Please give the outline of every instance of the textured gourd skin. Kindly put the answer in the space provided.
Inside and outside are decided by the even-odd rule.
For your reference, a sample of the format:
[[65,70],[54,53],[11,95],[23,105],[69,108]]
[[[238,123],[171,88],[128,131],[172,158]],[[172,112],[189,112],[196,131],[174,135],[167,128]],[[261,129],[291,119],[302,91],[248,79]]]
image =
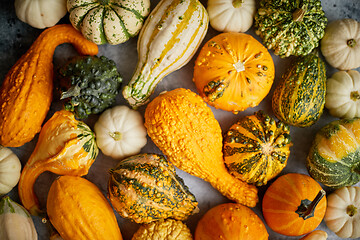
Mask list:
[[315,54],[310,54],[306,56],[297,58],[293,65],[282,77],[281,81],[275,88],[272,99],[272,108],[276,117],[287,124],[299,127],[307,127],[313,125],[320,117],[322,115],[325,103],[326,87],[326,70],[324,62]]
[[193,80],[201,97],[211,106],[236,113],[244,110],[248,108],[257,106],[264,98],[268,94],[273,83],[275,72],[273,60],[266,48],[249,34],[229,32],[231,33],[223,33],[216,36],[211,39],[203,46],[195,63]]
[[258,216],[249,208],[239,204],[231,203],[224,203],[216,206],[210,209],[200,220],[197,225],[195,233],[195,240],[219,240],[217,239],[226,240],[267,240],[269,235],[264,224]]
[[123,88],[123,96],[134,109],[147,103],[151,94],[153,93],[158,83],[167,75],[182,67],[189,62],[196,52],[207,32],[209,21],[207,11],[200,1],[196,0],[161,0],[150,14],[140,32],[137,46],[138,56],[138,63],[134,74],[128,85]]
[[269,49],[273,49],[275,54],[281,57],[287,57],[291,55],[300,56],[304,56],[308,54],[319,45],[319,41],[324,35],[324,30],[327,24],[327,19],[322,9],[320,0],[305,0],[299,1],[285,0],[260,0],[260,6],[255,16],[255,22],[254,26],[257,34],[261,37],[265,46]]
[[155,154],[147,154],[145,153],[132,156],[122,160],[115,168],[110,170],[110,177],[108,185],[109,198],[113,206],[122,217],[130,219],[137,223],[147,223],[161,219],[172,218],[178,220],[183,220],[187,219],[189,215],[198,212],[197,203],[195,197],[188,189],[181,178],[177,176],[174,166],[170,164],[163,156]]
[[111,206],[105,197],[95,184],[83,178],[75,176],[61,176],[53,182],[50,188],[47,199],[47,213],[52,224],[64,240],[122,240],[122,237],[115,215]]
[[145,126],[151,139],[175,166],[190,174],[208,181],[215,188],[228,198],[242,204],[253,207],[255,206],[258,200],[257,191],[256,187],[235,178],[228,172],[223,161],[222,146],[222,134],[221,129],[211,110],[202,99],[202,98],[190,90],[180,88],[161,94],[149,103],[145,112]]
[[339,188],[345,186],[350,186],[355,184],[360,181],[360,150],[359,146],[360,142],[360,119],[344,119],[331,122],[318,131],[313,142],[306,160],[306,164],[309,174],[317,181],[327,186],[334,188]]
[[94,134],[90,128],[83,122],[75,120],[73,112],[62,110],[55,113],[44,125],[39,135],[39,138],[34,150],[23,169],[20,178],[18,189],[20,199],[25,208],[29,210],[31,214],[35,215],[41,213],[39,203],[34,190],[34,185],[37,178],[45,171],[49,171],[59,175],[74,175],[79,176],[86,175],[97,156],[98,152]]
[[51,104],[53,88],[53,66],[52,62],[55,49],[58,45],[67,42],[72,43],[80,54],[89,55],[96,55],[98,52],[98,47],[93,43],[88,41],[76,30],[70,25],[65,24],[54,26],[43,31],[29,49],[14,65],[7,74],[0,89],[0,144],[4,146],[13,147],[18,147],[32,140],[39,131],[49,109]]
[[231,174],[242,180],[259,186],[266,185],[268,181],[280,173],[285,166],[286,166],[292,144],[290,136],[290,130],[288,126],[280,121],[277,122],[268,115],[259,111],[253,115],[243,117],[236,123],[230,127],[224,138],[224,151],[223,149],[225,163]]

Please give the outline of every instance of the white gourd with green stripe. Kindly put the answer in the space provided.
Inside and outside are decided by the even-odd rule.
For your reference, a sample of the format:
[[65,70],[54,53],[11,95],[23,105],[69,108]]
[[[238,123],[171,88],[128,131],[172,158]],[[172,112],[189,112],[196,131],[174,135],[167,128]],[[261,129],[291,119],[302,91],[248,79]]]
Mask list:
[[197,0],[161,0],[155,8],[150,14],[143,27],[139,35],[138,43],[137,47],[138,51],[138,63],[133,77],[123,91],[123,96],[134,109],[146,103],[158,84],[164,77],[187,64],[196,52],[205,36],[209,25],[209,18],[206,10],[202,4]]
[[74,28],[78,30],[89,40],[97,44],[103,44],[108,43],[114,45],[122,43],[137,35],[143,25],[145,18],[150,13],[150,0],[67,0],[67,8],[69,13],[69,18]]

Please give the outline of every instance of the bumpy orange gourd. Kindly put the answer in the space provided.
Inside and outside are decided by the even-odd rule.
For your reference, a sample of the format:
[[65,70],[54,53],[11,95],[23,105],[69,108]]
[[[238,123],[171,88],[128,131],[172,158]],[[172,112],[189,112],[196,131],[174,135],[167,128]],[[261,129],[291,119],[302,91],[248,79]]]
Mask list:
[[225,203],[214,207],[207,211],[198,223],[195,233],[195,240],[219,240],[217,239],[226,240],[267,240],[269,235],[264,224],[258,216],[249,208],[240,204],[230,203]]
[[317,182],[313,179],[310,176],[298,173],[288,173],[277,178],[270,186],[265,193],[262,204],[263,215],[268,226],[274,231],[281,234],[289,236],[299,236],[313,231],[321,222],[324,217],[327,205],[327,202],[325,197],[325,192]]
[[236,112],[244,110],[248,108],[257,106],[269,92],[273,83],[275,72],[273,60],[267,49],[259,42],[249,34],[241,33],[230,32],[217,35],[208,41],[201,50],[195,64],[193,80],[201,97],[212,106],[228,111]]
[[60,44],[68,42],[73,44],[79,53],[86,55],[94,55],[98,53],[98,49],[97,45],[87,40],[76,30],[70,25],[65,24],[54,26],[43,31],[29,49],[14,65],[7,74],[0,89],[0,144],[9,147],[18,147],[32,140],[39,131],[49,109],[52,100],[53,84],[53,55],[56,47]]
[[227,170],[224,163],[222,151],[223,141],[221,129],[211,110],[202,99],[202,98],[190,90],[180,88],[161,94],[148,104],[145,113],[145,126],[149,135],[153,141],[175,166],[190,174],[203,179],[211,183],[214,188],[230,199],[242,204],[249,206],[254,207],[258,201],[257,188],[233,177]]
[[41,213],[39,203],[34,190],[34,184],[39,175],[46,171],[50,171],[59,175],[74,175],[79,176],[86,175],[88,171],[98,154],[98,148],[95,141],[95,135],[91,130],[84,122],[78,121],[74,118],[74,114],[66,110],[62,110],[55,113],[44,125],[39,135],[38,141],[34,150],[22,171],[18,187],[19,196],[24,207],[30,211],[30,213],[36,215]]
[[61,176],[53,182],[50,188],[47,199],[47,213],[52,224],[64,240],[122,240],[122,236],[114,213],[112,207],[97,186],[91,182],[83,178],[74,176]]

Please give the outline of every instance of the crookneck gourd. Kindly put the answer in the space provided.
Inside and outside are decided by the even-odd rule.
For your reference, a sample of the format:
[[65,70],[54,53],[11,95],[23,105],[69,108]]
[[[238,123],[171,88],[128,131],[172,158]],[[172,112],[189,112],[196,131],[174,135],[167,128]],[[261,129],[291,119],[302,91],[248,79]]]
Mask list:
[[72,59],[59,69],[59,77],[61,82],[66,86],[61,95],[61,99],[66,99],[65,109],[74,112],[77,118],[82,119],[86,118],[91,114],[96,114],[100,113],[111,106],[114,102],[122,83],[122,77],[118,71],[114,61],[104,56],[99,57],[95,56],[79,56]]
[[23,169],[18,186],[19,196],[25,208],[29,210],[31,214],[35,215],[41,213],[39,203],[34,190],[34,184],[39,175],[45,171],[49,171],[59,175],[74,175],[79,176],[86,175],[88,171],[98,154],[98,149],[95,140],[95,136],[91,130],[84,122],[78,121],[74,118],[74,114],[66,110],[62,110],[55,113],[44,125],[39,135],[38,141],[34,150]]
[[255,16],[255,24],[256,34],[260,35],[265,46],[270,49],[273,49],[275,54],[283,57],[287,57],[291,55],[300,56],[304,56],[308,54],[319,45],[320,40],[324,36],[325,28],[327,24],[327,19],[321,5],[321,0],[304,0],[300,1],[286,0],[260,0],[260,6]]
[[188,216],[198,211],[197,202],[194,196],[188,189],[181,178],[177,176],[174,166],[167,161],[163,156],[156,154],[149,154],[145,153],[132,156],[122,160],[116,167],[110,170],[110,177],[108,185],[109,199],[116,210],[122,217],[130,219],[137,223],[147,223],[163,219],[170,218],[178,220],[186,220]]
[[153,141],[175,166],[190,174],[208,181],[215,188],[228,198],[242,204],[249,206],[254,207],[258,201],[257,188],[232,176],[225,167],[222,150],[223,146],[223,141],[221,129],[219,124],[211,110],[199,95],[187,89],[180,88],[161,94],[148,104],[145,113],[145,126],[150,137]]
[[167,75],[184,66],[193,56],[200,45],[207,32],[209,20],[207,12],[199,0],[161,0],[150,14],[140,32],[137,46],[138,56],[138,63],[134,74],[128,85],[123,88],[123,96],[134,109],[147,103],[150,96],[154,91],[158,83]]
[[282,77],[282,79],[276,87],[273,94],[272,101],[272,108],[276,117],[287,124],[299,127],[307,127],[313,125],[320,117],[322,115],[325,103],[326,89],[326,81],[327,81],[325,64],[317,54],[310,54],[303,57],[298,57],[293,64]]
[[244,117],[238,120],[238,122],[231,126],[224,138],[224,151],[223,149],[225,163],[231,174],[240,179],[249,183],[259,185],[266,185],[268,181],[280,173],[286,165],[290,152],[290,147],[292,144],[290,136],[290,128],[285,124],[280,121],[276,122],[272,117],[260,111],[253,115]]
[[337,188],[354,185],[360,181],[360,119],[356,118],[354,119],[348,119],[337,120],[329,123],[320,129],[316,134],[309,152],[306,163],[309,174],[317,181],[329,187]]
[[87,40],[76,30],[70,25],[64,24],[54,26],[43,31],[29,49],[14,65],[7,74],[0,89],[0,144],[4,146],[13,147],[18,147],[32,140],[36,134],[40,131],[42,124],[49,110],[52,98],[53,86],[53,66],[52,62],[55,49],[58,45],[67,42],[72,43],[80,54],[89,55],[94,55],[98,53],[98,46]]

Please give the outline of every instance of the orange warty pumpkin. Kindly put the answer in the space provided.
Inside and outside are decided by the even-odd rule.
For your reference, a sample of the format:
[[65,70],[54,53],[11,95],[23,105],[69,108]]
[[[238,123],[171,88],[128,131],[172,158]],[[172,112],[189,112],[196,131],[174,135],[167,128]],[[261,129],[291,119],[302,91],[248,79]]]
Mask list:
[[268,51],[263,45],[250,35],[243,33],[228,32],[220,34],[211,39],[203,46],[195,63],[193,80],[201,97],[209,104],[217,108],[236,113],[244,110],[248,108],[257,106],[264,98],[268,94],[273,83],[275,71],[272,58]]
[[262,207],[264,217],[266,222],[271,229],[276,232],[288,236],[299,236],[313,231],[321,222],[325,214],[327,203],[325,196],[325,192],[317,182],[307,175],[296,173],[289,173],[276,179],[267,190],[263,198]]
[[226,240],[267,240],[269,235],[261,219],[249,208],[243,205],[234,203],[227,203],[218,205],[207,211],[198,223],[195,233],[195,240],[219,240],[217,239]]

